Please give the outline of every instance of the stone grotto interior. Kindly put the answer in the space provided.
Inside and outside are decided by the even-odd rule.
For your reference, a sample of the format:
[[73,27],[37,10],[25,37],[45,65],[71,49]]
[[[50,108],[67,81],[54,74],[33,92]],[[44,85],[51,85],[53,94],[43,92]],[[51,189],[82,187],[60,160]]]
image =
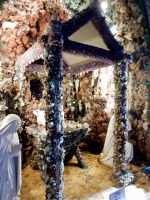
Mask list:
[[150,57],[150,0],[6,0],[0,0],[0,200],[114,200],[150,200]]

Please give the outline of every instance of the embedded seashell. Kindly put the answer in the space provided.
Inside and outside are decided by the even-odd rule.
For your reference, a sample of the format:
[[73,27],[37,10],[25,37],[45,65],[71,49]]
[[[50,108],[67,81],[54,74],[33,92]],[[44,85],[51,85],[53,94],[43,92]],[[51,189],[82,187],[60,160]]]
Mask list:
[[51,128],[55,125],[53,124],[55,123],[51,122],[46,125],[50,128]]
[[19,91],[16,96],[15,96],[13,100],[16,100],[20,97],[21,93]]
[[30,34],[32,38],[35,38],[37,35],[37,29],[35,28],[31,28],[30,30]]
[[147,114],[142,114],[141,117],[142,120],[146,121],[147,119]]
[[12,51],[9,55],[9,56],[11,59],[15,59],[16,57],[16,53]]
[[25,104],[22,98],[19,99],[19,104],[21,107],[25,105]]
[[23,36],[21,39],[21,40],[24,45],[28,44],[29,40],[30,39],[26,36]]
[[142,120],[138,120],[137,128],[138,126],[138,128],[142,127],[143,123],[143,121]]
[[16,42],[12,40],[12,41],[9,42],[8,46],[12,48],[12,49],[16,47],[17,47],[17,43]]
[[10,37],[10,39],[17,39],[16,36],[17,35],[11,34]]
[[73,85],[73,83],[69,82],[69,86],[72,87]]
[[85,84],[88,84],[89,82],[89,80],[86,76],[83,80],[84,85]]
[[138,65],[134,62],[130,64],[130,68],[133,70],[135,70],[137,66]]
[[73,112],[75,109],[75,107],[71,106],[71,111]]
[[149,125],[148,121],[147,121],[143,123],[143,128],[146,132],[148,129],[148,123]]
[[0,111],[4,111],[8,109],[9,108],[4,105],[0,105]]
[[21,32],[25,34],[28,34],[30,30],[30,27],[26,25],[22,25],[24,26],[20,26],[22,27],[18,30]]
[[136,126],[138,122],[138,120],[136,118],[133,123],[134,126]]
[[25,50],[24,46],[21,44],[17,46],[16,53],[17,55],[21,55]]
[[129,33],[125,35],[124,34],[124,38],[125,38],[131,41],[133,40],[131,32],[129,35]]
[[138,23],[142,23],[141,22],[143,18],[143,16],[141,14],[137,20],[138,20]]
[[3,73],[0,73],[0,79],[2,82],[3,77]]
[[125,6],[121,6],[119,9],[120,13],[126,13],[127,12],[127,8]]
[[143,111],[143,115],[144,113],[146,116],[147,112],[147,109],[144,109]]

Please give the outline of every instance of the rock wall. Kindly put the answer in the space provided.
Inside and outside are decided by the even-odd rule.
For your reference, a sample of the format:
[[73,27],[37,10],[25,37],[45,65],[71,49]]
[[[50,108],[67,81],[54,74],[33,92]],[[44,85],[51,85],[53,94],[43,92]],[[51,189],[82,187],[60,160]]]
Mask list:
[[63,22],[69,18],[69,12],[67,11],[63,2],[59,0],[60,1],[52,1],[54,0],[48,1],[47,0],[33,1],[31,2],[30,0],[24,1],[17,1],[19,0],[14,1],[10,0],[9,2],[5,2],[3,6],[3,10],[1,11],[0,12],[0,27],[1,25],[0,33],[0,37],[2,42],[4,43],[10,59],[14,61],[30,47],[34,44],[37,39],[37,37],[39,37],[44,34],[44,31],[47,24],[51,19],[51,15],[56,12],[58,15],[59,20]]
[[[150,55],[149,43],[149,39],[148,28],[146,18],[142,1],[133,0],[125,1],[114,0],[112,1],[107,1],[108,5],[107,9],[103,10],[103,14],[110,28],[116,28],[115,38],[123,44],[126,52],[131,54],[133,57],[133,62],[128,65],[128,101],[129,99],[128,106],[130,113],[129,117],[132,123],[132,130],[129,135],[129,140],[133,142],[137,151],[135,151],[136,163],[141,163],[139,162],[145,159],[145,154],[148,158],[148,138],[147,133],[148,113],[148,101],[150,66],[149,53]],[[78,94],[77,98],[80,98],[76,104],[80,105],[80,109],[82,104],[85,105],[84,99],[88,97],[88,101],[91,105],[90,93],[94,94],[95,90],[97,90],[97,94],[101,96],[100,88],[97,88],[94,84],[94,87],[90,85],[90,92],[88,87],[86,86],[90,79],[89,76],[84,86]],[[81,75],[80,78],[75,77],[74,79],[80,87],[82,82]],[[68,110],[73,109],[74,105],[69,103],[69,109],[66,109],[68,113],[74,113]],[[70,98],[69,101],[75,102],[73,100],[74,95],[72,95],[72,101]],[[141,160],[137,161],[138,156]],[[81,93],[84,98],[81,98]],[[83,117],[82,113],[79,114]]]
[[[47,24],[51,21],[51,17],[53,13],[57,13],[58,19],[62,22],[69,18],[69,12],[66,8],[64,3],[60,0],[56,1],[51,0],[49,1],[45,0],[35,1],[26,0],[28,1],[17,0],[13,1],[11,0],[3,4],[3,9],[0,13],[0,34],[1,42],[4,48],[8,55],[4,55],[5,52],[0,52],[1,56],[0,57],[0,77],[1,81],[0,88],[0,120],[4,118],[8,113],[15,113],[21,116],[23,123],[22,127],[19,132],[20,140],[23,146],[22,150],[23,156],[23,165],[28,162],[33,150],[33,144],[31,135],[27,134],[25,127],[33,124],[37,125],[37,117],[33,114],[33,110],[45,110],[45,95],[44,91],[45,87],[45,83],[44,83],[46,76],[45,72],[41,73],[31,72],[26,73],[18,71],[15,71],[15,61],[38,40],[38,38],[47,32]],[[43,85],[43,88],[38,87],[40,91],[34,90],[34,85],[35,79],[39,84]],[[43,126],[39,126],[40,130],[38,131],[45,131],[45,128]],[[33,90],[31,93],[31,83],[32,82]],[[38,61],[40,63],[44,65],[43,61]],[[38,98],[38,95],[42,95],[42,98]],[[30,63],[26,63],[27,66]]]
[[64,93],[64,106],[65,118],[69,120],[74,120],[80,122],[87,122],[89,125],[90,131],[86,140],[86,144],[88,145],[88,148],[90,148],[91,142],[93,140],[100,140],[104,144],[105,139],[109,120],[113,113],[114,107],[114,94],[115,88],[114,90],[113,71],[113,67],[109,67],[106,69],[100,69],[95,71],[73,76],[68,75],[64,77],[63,83]]
[[[8,58],[0,57],[0,77],[1,81],[0,88],[0,104],[1,120],[7,113],[15,113],[24,117],[24,126],[36,123],[36,117],[32,111],[37,109],[42,110],[45,108],[45,98],[46,94],[44,81],[46,76],[44,72],[39,73],[35,72],[30,72],[19,74],[19,72],[15,71],[14,66],[16,59],[28,49],[38,40],[40,36],[47,32],[46,27],[47,23],[51,20],[51,15],[56,12],[58,15],[59,20],[63,22],[69,18],[69,12],[62,1],[45,0],[35,1],[17,1],[19,0],[5,2],[2,11],[0,11],[0,37],[8,54]],[[136,136],[136,143],[139,149],[142,149],[143,153],[147,152],[146,141],[147,139],[145,125],[147,121],[146,114],[147,104],[148,89],[147,85],[149,82],[149,66],[150,62],[149,58],[149,36],[145,18],[141,5],[139,5],[140,1],[130,0],[128,2],[121,0],[114,0],[112,1],[108,1],[108,10],[104,14],[106,20],[110,27],[116,24],[117,32],[115,36],[124,46],[127,53],[131,53],[133,56],[133,62],[128,67],[128,72],[129,76],[128,81],[129,85],[128,90],[130,107],[133,126],[131,136]],[[113,102],[114,93],[112,71],[110,68],[110,75],[108,71],[97,70],[83,74],[70,77],[70,75],[65,76],[63,81],[64,91],[64,109],[66,119],[78,121],[89,122],[91,126],[91,132],[101,134],[106,132],[109,117],[111,116],[111,110],[114,107]],[[105,109],[97,108],[105,113],[106,119],[108,120],[101,122],[107,125],[101,127],[97,126],[100,122],[99,117],[94,108],[95,104],[94,99],[95,94],[99,96],[101,100],[105,97],[107,100],[107,104]],[[30,90],[30,82],[35,79],[39,80],[43,85],[44,89],[42,93],[43,95],[41,99],[36,97]],[[109,77],[107,84],[103,85],[102,76],[101,75]],[[92,128],[94,124],[90,122],[92,116],[97,127]],[[64,1],[67,6],[73,6],[71,3],[71,5]],[[86,5],[86,1],[83,1],[84,5]],[[103,127],[105,131],[100,130]],[[96,116],[98,120],[94,120]],[[41,65],[44,65],[43,60]],[[75,8],[73,12],[77,11]]]
[[[51,15],[55,12],[57,13],[59,20],[63,22],[69,18],[69,12],[66,8],[64,3],[60,0],[56,1],[51,0],[51,1],[44,0],[36,1],[15,1],[9,0],[11,1],[3,3],[3,9],[0,13],[0,37],[4,47],[8,54],[8,58],[1,57],[1,69],[0,73],[1,85],[1,92],[5,102],[1,102],[9,107],[9,112],[15,112],[15,110],[21,111],[21,107],[24,106],[23,98],[21,99],[22,96],[26,96],[24,100],[26,104],[30,98],[30,92],[28,86],[28,82],[25,77],[23,73],[19,74],[19,72],[15,70],[15,62],[17,58],[21,55],[35,43],[41,35],[43,35],[46,31],[47,24],[51,19]],[[21,91],[22,83],[24,83],[24,89]],[[33,73],[34,77],[36,77],[36,73]],[[5,100],[7,95],[9,100]]]
[[148,121],[147,115],[148,101],[147,103],[148,96],[148,92],[147,83],[149,80],[149,53],[150,55],[148,27],[147,23],[145,13],[142,1],[132,0],[126,1],[120,0],[114,1],[108,1],[108,8],[103,13],[106,19],[106,20],[110,27],[115,27],[116,29],[115,37],[124,45],[125,51],[133,56],[133,61],[128,67],[128,87],[129,109],[131,114],[130,119],[132,122],[132,131],[129,136],[131,135],[131,141],[134,137],[134,144],[136,143],[135,149],[136,148],[139,155],[135,155],[137,158],[144,159],[145,155],[148,155],[148,151],[147,142],[148,144],[147,135],[147,129],[145,129],[145,125]]

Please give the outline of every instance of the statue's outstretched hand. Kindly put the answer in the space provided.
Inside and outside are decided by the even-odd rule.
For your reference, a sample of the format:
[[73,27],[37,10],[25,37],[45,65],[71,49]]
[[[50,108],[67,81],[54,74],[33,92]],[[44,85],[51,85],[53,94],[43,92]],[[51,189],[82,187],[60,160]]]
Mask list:
[[12,151],[11,153],[10,151],[10,157],[17,156],[21,150],[22,146],[21,144],[17,144],[19,145],[15,145]]

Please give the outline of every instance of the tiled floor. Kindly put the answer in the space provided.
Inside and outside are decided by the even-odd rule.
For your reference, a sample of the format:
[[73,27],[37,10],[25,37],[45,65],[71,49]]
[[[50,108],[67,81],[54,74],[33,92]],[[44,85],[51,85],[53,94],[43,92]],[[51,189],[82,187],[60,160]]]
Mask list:
[[[63,192],[65,198],[69,200],[97,200],[108,199],[108,190],[114,191],[118,186],[113,182],[108,179],[112,173],[112,169],[109,167],[97,162],[98,155],[94,155],[87,152],[82,152],[82,154],[86,163],[89,166],[88,169],[82,169],[77,166],[77,162],[75,156],[66,167],[65,165],[64,178],[64,184],[65,186]],[[28,166],[22,170],[22,175],[23,181],[22,185],[21,196],[21,200],[45,200],[45,186],[42,180],[41,180],[39,171],[34,171]],[[132,169],[131,171],[135,176],[136,180],[134,185],[128,186],[126,189],[127,200],[150,200],[150,196],[148,192],[148,184],[147,180],[143,175],[139,173],[140,167],[132,165]],[[132,198],[129,197],[132,196]]]

